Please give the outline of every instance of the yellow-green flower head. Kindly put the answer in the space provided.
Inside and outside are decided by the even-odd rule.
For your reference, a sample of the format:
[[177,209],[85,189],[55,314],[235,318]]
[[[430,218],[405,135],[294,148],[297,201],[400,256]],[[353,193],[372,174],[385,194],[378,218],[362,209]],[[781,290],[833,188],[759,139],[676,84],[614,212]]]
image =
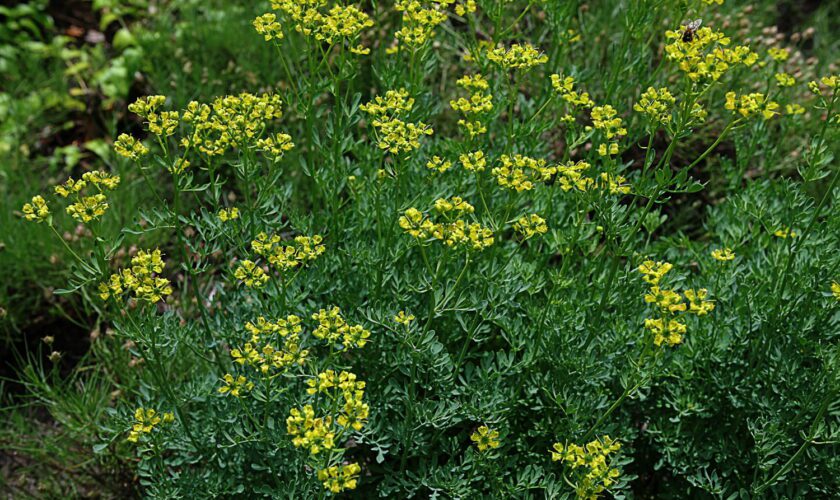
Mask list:
[[745,118],[749,118],[760,114],[763,119],[767,120],[778,114],[779,104],[766,98],[764,94],[758,93],[745,94],[739,97],[733,92],[726,93],[726,100],[725,109],[738,113]]
[[256,144],[258,149],[265,153],[276,161],[282,158],[286,152],[292,150],[295,146],[290,135],[283,133],[279,133],[267,136],[266,138],[258,139]]
[[777,82],[780,87],[791,87],[796,84],[796,81],[793,76],[792,76],[787,73],[782,72],[780,73],[776,73],[774,76]]
[[131,267],[111,275],[109,281],[101,283],[99,287],[100,296],[103,301],[112,298],[119,302],[125,292],[132,292],[137,300],[151,304],[156,303],[172,293],[172,289],[168,280],[157,275],[165,268],[161,252],[158,248],[150,252],[141,250],[131,260]]
[[548,229],[545,219],[544,219],[535,213],[533,214],[521,216],[513,225],[513,229],[520,235],[523,240],[526,240],[534,236],[547,233]]
[[441,5],[444,2],[433,2],[428,6],[418,0],[398,0],[395,4],[395,10],[402,13],[402,28],[395,33],[396,40],[408,47],[417,47],[421,46],[434,36],[434,29],[448,18]]
[[66,212],[79,222],[87,223],[97,219],[103,215],[109,207],[106,196],[101,193],[81,198],[78,202],[72,204],[66,207]]
[[95,170],[83,174],[82,179],[83,181],[100,189],[113,190],[119,186],[121,179],[120,177],[103,171]]
[[695,314],[698,316],[703,316],[714,310],[715,306],[714,302],[705,300],[708,296],[708,290],[703,288],[696,290],[690,289],[685,291],[684,294],[689,303],[689,307],[688,312]]
[[282,101],[279,96],[265,93],[259,96],[248,93],[235,94],[216,98],[211,105],[199,103],[194,101],[189,103],[180,120],[190,127],[181,140],[182,147],[195,149],[209,156],[222,155],[230,149],[240,147],[246,144],[252,145],[262,132],[269,126],[271,121],[278,119],[282,116]]
[[501,166],[491,169],[491,174],[496,177],[497,182],[501,187],[514,190],[518,192],[530,190],[534,188],[536,182],[542,182],[546,181],[556,172],[556,168],[552,166],[547,166],[547,162],[542,159],[536,159],[518,154],[511,156],[503,154],[500,158]]
[[770,57],[772,59],[779,62],[783,62],[787,60],[790,55],[790,51],[788,48],[770,47],[768,50],[768,54]]
[[774,232],[774,236],[784,239],[789,238],[794,238],[798,236],[798,234],[790,228],[786,226],[782,226],[782,227]]
[[609,457],[620,450],[620,444],[606,436],[588,443],[584,446],[573,444],[554,443],[553,448],[550,452],[552,461],[561,461],[571,468],[571,482],[574,486],[578,498],[590,500],[597,499],[602,492],[614,485],[621,472],[618,469],[610,466]]
[[270,41],[274,39],[279,40],[283,39],[284,35],[280,23],[276,20],[277,18],[275,14],[271,13],[267,13],[260,16],[256,17],[252,23],[257,33],[258,33],[264,36],[265,41]]
[[587,108],[591,108],[594,104],[587,92],[580,93],[574,90],[575,86],[575,79],[570,76],[566,76],[558,74],[552,74],[550,78],[553,89],[561,96],[561,98],[573,107]]
[[393,320],[397,323],[402,325],[407,326],[416,319],[414,315],[407,314],[402,309],[398,314],[394,316]]
[[837,301],[840,301],[840,282],[836,281],[833,281],[830,287],[832,293],[834,297]]
[[369,103],[360,105],[360,109],[375,118],[395,117],[403,115],[411,111],[413,107],[415,100],[410,97],[406,89],[402,88],[398,90],[388,90],[384,96],[377,96]]
[[469,203],[462,199],[461,197],[456,196],[449,199],[444,198],[438,199],[434,202],[434,207],[437,212],[443,214],[454,212],[457,214],[472,213],[474,212],[474,207]]
[[785,115],[800,115],[805,113],[805,108],[797,103],[794,103],[785,105]]
[[235,278],[241,281],[249,288],[261,288],[268,282],[269,277],[263,269],[251,260],[243,260],[237,268],[234,273]]
[[538,50],[529,43],[523,44],[513,44],[507,50],[503,47],[494,48],[488,50],[487,55],[488,59],[498,66],[506,70],[527,70],[536,66],[548,62],[548,56]]
[[716,249],[711,252],[712,257],[716,260],[723,262],[734,260],[735,256],[734,252],[730,248],[726,247],[728,248]]
[[500,434],[497,430],[492,429],[485,425],[482,425],[469,437],[475,444],[477,448],[481,453],[489,449],[494,449],[499,447],[500,443],[498,439]]
[[646,260],[639,266],[638,271],[643,274],[643,280],[652,285],[658,285],[662,277],[673,268],[672,264],[665,262],[657,262],[650,260]]
[[634,106],[634,110],[644,114],[651,122],[659,124],[659,123],[666,124],[671,122],[672,116],[672,110],[675,103],[675,99],[668,89],[664,87],[657,89],[650,87],[641,95],[640,100]]
[[433,170],[439,173],[443,173],[444,172],[452,167],[452,162],[444,160],[438,156],[434,156],[427,162],[426,166],[428,169]]
[[48,220],[50,213],[48,205],[42,196],[38,195],[32,198],[30,203],[26,203],[22,208],[22,211],[26,220],[39,223]]
[[292,442],[294,446],[308,448],[311,455],[315,456],[324,450],[332,450],[335,446],[335,435],[332,416],[315,418],[314,410],[311,405],[307,405],[300,409],[296,408],[290,409],[290,414],[286,421],[287,425],[287,433],[293,437]]
[[739,46],[729,49],[730,39],[720,32],[715,31],[708,27],[703,27],[696,30],[691,37],[685,37],[687,26],[683,26],[676,30],[666,32],[666,38],[671,41],[665,46],[666,55],[668,59],[677,63],[681,71],[687,75],[690,80],[695,81],[705,80],[716,81],[727,71],[737,64],[752,66],[758,60],[758,55],[745,46]]
[[168,424],[174,421],[174,414],[170,412],[165,412],[162,417],[154,409],[150,408],[146,409],[142,408],[136,408],[134,415],[135,423],[134,423],[127,439],[130,442],[137,443],[144,434],[150,434],[160,423]]
[[646,319],[644,325],[646,329],[650,330],[654,337],[654,344],[658,347],[663,344],[673,347],[681,343],[687,330],[686,325],[677,319],[660,319]]
[[485,170],[487,162],[484,152],[480,150],[460,155],[459,160],[464,168],[469,171],[476,172],[481,172]]
[[138,160],[149,152],[148,148],[143,145],[140,141],[129,135],[124,133],[119,135],[117,139],[114,143],[114,150],[119,155],[134,161]]
[[224,208],[219,211],[218,216],[220,221],[225,222],[231,221],[240,218],[240,210],[236,207],[232,207],[230,208]]
[[247,378],[241,375],[235,377],[229,373],[223,377],[223,385],[218,390],[219,393],[226,394],[239,398],[246,392],[250,392],[254,387],[254,383],[247,380]]
[[318,470],[317,477],[326,489],[335,494],[345,490],[351,490],[356,488],[361,468],[357,463],[351,463],[346,465],[333,466]]
[[591,116],[594,128],[602,131],[607,139],[611,139],[615,137],[627,135],[627,130],[623,126],[623,122],[621,118],[616,116],[617,112],[612,106],[608,105],[592,107]]

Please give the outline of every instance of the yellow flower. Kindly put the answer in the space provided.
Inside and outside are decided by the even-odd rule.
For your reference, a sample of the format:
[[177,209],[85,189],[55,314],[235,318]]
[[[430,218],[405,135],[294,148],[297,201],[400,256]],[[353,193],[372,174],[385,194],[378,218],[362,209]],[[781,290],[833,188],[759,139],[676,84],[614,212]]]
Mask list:
[[495,176],[499,186],[519,192],[534,189],[535,183],[547,181],[556,171],[556,168],[548,166],[546,161],[542,159],[536,159],[518,154],[512,156],[506,155],[502,155],[500,159],[501,165],[491,170],[491,174]]
[[620,471],[609,464],[610,455],[619,451],[621,447],[619,443],[608,436],[593,440],[584,446],[573,444],[554,443],[550,453],[552,461],[563,461],[571,470],[571,482],[574,486],[578,498],[589,500],[597,499],[601,493],[614,484],[620,475]]
[[742,117],[747,118],[760,114],[764,120],[770,119],[778,113],[779,104],[766,98],[764,94],[758,93],[754,93],[738,96],[733,92],[726,93],[726,100],[725,109],[732,111],[737,111]]
[[797,115],[805,113],[805,108],[799,104],[794,103],[792,104],[787,104],[785,108],[785,113],[788,115]]
[[149,150],[142,143],[131,136],[123,133],[119,135],[117,139],[114,143],[114,149],[117,154],[124,157],[135,161],[148,154]]
[[672,117],[671,112],[676,100],[665,86],[657,90],[650,86],[641,96],[640,100],[634,106],[634,110],[646,115],[647,119],[654,123],[670,123]]
[[444,214],[451,212],[462,213],[474,213],[474,207],[469,203],[462,199],[461,197],[456,196],[449,199],[443,198],[436,200],[434,204],[434,207],[437,212]]
[[240,213],[238,207],[233,207],[229,208],[224,208],[219,211],[218,216],[221,222],[225,222],[237,219],[240,217]]
[[734,260],[735,256],[734,252],[728,247],[721,249],[716,249],[711,252],[713,258],[719,261],[729,261]]
[[106,196],[102,192],[94,195],[81,198],[78,202],[72,204],[66,207],[66,212],[79,222],[87,223],[97,219],[103,215],[109,207]]
[[783,73],[777,73],[774,75],[777,82],[780,87],[789,87],[794,86],[796,82],[794,78],[790,75],[782,72]]
[[360,466],[356,463],[352,463],[345,465],[328,467],[319,470],[317,474],[318,480],[322,482],[324,487],[332,493],[338,493],[345,490],[351,490],[356,488],[359,474],[361,470]]
[[528,215],[524,215],[517,220],[513,225],[513,229],[525,240],[537,235],[541,235],[547,233],[548,229],[545,219],[544,219],[535,213]]
[[831,290],[834,297],[839,301],[840,301],[840,282],[836,281],[833,281],[831,285]]
[[397,323],[407,326],[416,319],[414,315],[408,314],[401,310],[398,314],[394,316],[393,320]]
[[673,268],[672,264],[665,262],[655,262],[651,260],[646,260],[639,266],[638,270],[644,275],[642,280],[652,285],[657,285],[663,276]]
[[31,198],[31,203],[26,203],[22,208],[25,220],[34,221],[38,223],[48,220],[50,213],[48,205],[42,196],[38,195]]
[[479,150],[465,154],[459,155],[459,160],[464,168],[469,171],[476,172],[480,172],[484,171],[487,163],[486,158],[483,152]]
[[791,229],[785,226],[782,227],[774,232],[774,236],[784,239],[789,238],[787,237],[793,238],[797,236],[797,233]]
[[280,40],[285,37],[284,36],[281,26],[276,20],[276,15],[272,13],[267,13],[260,16],[256,17],[252,23],[257,33],[262,34],[265,41],[269,41],[273,39]]
[[261,288],[268,282],[269,277],[263,269],[250,260],[243,260],[235,271],[234,274],[235,278],[241,281],[249,288]]
[[770,47],[768,50],[768,54],[772,59],[776,61],[783,62],[787,60],[790,55],[790,51],[788,48],[784,48]]
[[498,440],[499,436],[499,431],[492,429],[485,425],[481,425],[469,438],[475,443],[477,448],[481,453],[489,449],[494,449],[499,447],[500,443]]
[[317,455],[323,450],[330,450],[335,447],[335,434],[333,430],[333,421],[331,416],[315,418],[314,410],[311,405],[307,405],[300,409],[296,408],[290,409],[290,414],[286,421],[287,427],[287,433],[293,437],[292,442],[295,447],[304,447],[309,449],[311,455]]
[[445,161],[438,156],[434,156],[427,162],[426,167],[439,173],[442,173],[451,168],[453,162]]
[[552,74],[550,78],[554,90],[559,93],[562,99],[574,107],[591,108],[594,104],[587,92],[580,93],[574,91],[575,81],[573,77],[569,76],[565,76],[558,74]]
[[224,385],[218,389],[218,392],[222,394],[228,394],[238,398],[245,392],[250,392],[254,387],[254,383],[247,380],[247,378],[241,375],[235,378],[229,373],[223,377]]
[[529,43],[523,44],[513,44],[507,49],[501,47],[488,49],[487,54],[488,59],[498,66],[506,70],[527,70],[536,66],[548,62],[548,56],[540,52]]
[[610,105],[592,107],[591,116],[594,128],[602,131],[607,139],[627,135],[627,130],[623,126],[623,122],[621,118],[617,117],[617,111]]
[[294,144],[290,135],[283,133],[278,133],[256,141],[257,148],[273,158],[275,161],[281,159],[284,155],[287,152],[294,148]]
[[708,291],[705,289],[700,289],[696,290],[690,289],[684,292],[685,297],[689,300],[690,304],[688,312],[696,314],[698,316],[703,316],[714,310],[715,306],[714,302],[705,300],[708,295]]
[[144,434],[150,434],[160,423],[168,424],[174,421],[174,414],[170,412],[164,412],[162,419],[155,409],[149,408],[137,408],[134,413],[134,418],[135,422],[132,426],[126,441],[137,443]]

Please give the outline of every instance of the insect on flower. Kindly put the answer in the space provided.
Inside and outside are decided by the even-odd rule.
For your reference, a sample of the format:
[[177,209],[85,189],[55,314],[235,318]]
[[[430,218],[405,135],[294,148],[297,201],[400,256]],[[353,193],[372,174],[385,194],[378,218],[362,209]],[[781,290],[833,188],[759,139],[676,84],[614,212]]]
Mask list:
[[685,25],[685,29],[682,36],[682,41],[688,43],[693,41],[697,30],[699,29],[702,24],[702,19],[698,19],[689,22]]

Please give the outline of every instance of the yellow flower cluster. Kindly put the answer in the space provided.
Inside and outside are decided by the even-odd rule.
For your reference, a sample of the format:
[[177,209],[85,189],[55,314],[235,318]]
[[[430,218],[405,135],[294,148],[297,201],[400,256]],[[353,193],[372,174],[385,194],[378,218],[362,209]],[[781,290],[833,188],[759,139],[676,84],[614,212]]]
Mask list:
[[[59,197],[66,198],[72,196],[75,202],[66,207],[66,212],[79,222],[87,223],[97,219],[103,215],[109,207],[104,191],[116,189],[120,182],[120,177],[101,171],[85,172],[80,180],[69,178],[65,183],[54,188],[55,192]],[[24,205],[23,210],[24,216],[29,220],[40,222],[45,220],[49,215],[49,209],[44,199],[39,196],[35,196],[30,203]],[[98,191],[94,194],[86,195],[82,192],[89,186],[93,186]]]
[[591,118],[595,129],[600,130],[608,141],[613,141],[608,144],[600,144],[598,151],[600,156],[614,155],[618,153],[618,144],[615,140],[627,134],[627,130],[623,125],[623,120],[617,116],[617,111],[610,105],[594,106],[591,111]]
[[729,248],[725,248],[712,250],[711,254],[714,259],[722,262],[734,260],[735,256],[734,252]]
[[797,83],[794,77],[787,73],[782,72],[780,73],[776,73],[774,76],[777,82],[780,87],[791,87]]
[[27,203],[22,207],[22,211],[26,220],[33,221],[39,223],[48,220],[50,213],[48,205],[42,196],[37,195],[32,198],[30,203]]
[[513,225],[513,229],[525,240],[537,235],[541,235],[547,233],[548,229],[545,219],[544,219],[535,213],[533,214],[521,216]]
[[126,440],[136,444],[144,434],[150,434],[160,423],[168,424],[174,421],[174,415],[170,412],[165,412],[162,417],[158,414],[156,410],[151,408],[146,409],[142,408],[136,408],[134,415],[135,422]]
[[471,93],[468,99],[463,97],[456,100],[450,100],[450,107],[457,112],[461,113],[465,117],[458,121],[458,125],[464,129],[471,138],[487,132],[487,128],[485,124],[482,120],[484,115],[493,110],[492,96],[489,91],[489,84],[485,78],[480,74],[472,75],[468,75],[457,80],[456,84]]
[[735,111],[745,118],[749,118],[760,113],[761,117],[765,120],[770,119],[778,113],[779,104],[766,98],[764,94],[758,93],[745,94],[738,97],[735,92],[728,92],[726,95],[726,101],[725,108],[731,111]]
[[685,291],[684,295],[689,304],[684,303],[683,296],[675,290],[664,289],[659,286],[661,280],[673,267],[670,263],[656,262],[648,260],[641,264],[638,269],[643,275],[643,279],[651,285],[650,290],[644,297],[646,303],[655,304],[658,308],[659,314],[657,318],[645,320],[644,326],[652,333],[654,345],[660,346],[664,343],[673,346],[680,344],[687,329],[685,322],[681,317],[681,313],[691,313],[700,316],[706,315],[713,310],[715,306],[714,302],[706,300],[709,292],[705,289],[694,290],[690,289]]
[[831,284],[830,288],[835,299],[839,301],[840,301],[840,282],[835,281]]
[[280,160],[284,155],[287,152],[294,148],[294,144],[290,135],[283,133],[278,133],[264,138],[258,139],[256,143],[257,148],[274,159],[276,161]]
[[393,154],[408,153],[420,147],[419,139],[424,135],[433,135],[433,129],[422,122],[406,122],[399,118],[412,110],[414,103],[414,99],[409,97],[406,89],[388,90],[384,96],[378,96],[372,101],[359,107],[373,118],[372,125],[376,129],[378,137],[378,147]]
[[407,326],[417,318],[411,314],[407,314],[402,309],[398,314],[394,316],[393,320],[397,323],[402,325]]
[[223,376],[223,385],[218,390],[219,393],[224,394],[228,394],[237,398],[241,397],[244,392],[249,392],[254,389],[255,384],[247,379],[245,376],[240,375],[236,377],[228,373]]
[[395,34],[396,41],[410,47],[419,47],[426,43],[434,34],[435,28],[447,19],[444,2],[422,2],[418,0],[398,0],[394,5],[395,10],[402,13],[402,27]]
[[567,163],[556,165],[554,168],[558,175],[557,180],[558,184],[562,190],[567,191],[573,190],[584,192],[594,188],[598,188],[606,190],[611,194],[626,194],[630,193],[630,186],[626,184],[627,180],[623,176],[604,172],[594,178],[583,175],[592,167],[589,163],[584,161],[568,161]]
[[224,208],[219,211],[218,216],[220,221],[226,222],[240,218],[240,210],[236,207],[232,207],[230,208]]
[[360,348],[365,346],[370,335],[370,332],[360,325],[349,325],[341,315],[339,308],[335,306],[329,309],[320,309],[319,312],[312,315],[312,319],[318,321],[318,325],[313,332],[313,336],[326,341],[331,345],[341,340],[346,350],[355,347]]
[[269,235],[260,232],[251,243],[252,250],[257,254],[265,258],[274,267],[283,272],[301,267],[315,260],[325,252],[325,247],[322,243],[323,239],[320,235],[306,236],[297,236],[285,246],[279,235]]
[[422,242],[431,239],[441,241],[448,247],[460,246],[479,251],[491,246],[494,242],[494,236],[492,230],[477,223],[468,223],[462,219],[440,223],[434,222],[417,209],[412,207],[406,210],[403,216],[399,217],[399,225],[408,234]]
[[351,463],[346,465],[334,466],[319,470],[317,474],[318,480],[321,481],[326,489],[333,493],[338,493],[347,489],[356,489],[358,477],[362,468],[356,463]]
[[246,259],[242,261],[234,272],[234,277],[244,283],[249,288],[261,288],[268,282],[269,277],[262,267],[261,267],[254,262]]
[[828,89],[832,90],[832,94],[836,94],[839,87],[840,89],[840,75],[831,75],[820,78],[819,83],[816,81],[811,81],[808,85],[809,89],[813,94],[821,96],[823,95],[823,92],[819,85],[821,84]]
[[268,128],[270,122],[282,117],[282,101],[278,95],[264,94],[258,96],[248,93],[215,98],[212,105],[191,101],[183,112],[181,118],[184,123],[191,125],[191,129],[181,140],[181,145],[186,148],[193,148],[209,156],[220,156],[230,149],[239,147],[252,141]]
[[575,84],[575,79],[570,76],[565,76],[558,74],[552,74],[550,78],[553,89],[559,94],[564,101],[575,108],[591,108],[594,104],[587,92],[578,92],[574,90]]
[[267,13],[260,16],[256,17],[252,23],[257,33],[263,35],[265,41],[278,40],[278,41],[284,38],[284,34],[275,14],[271,13]]
[[596,439],[583,446],[571,444],[565,446],[561,443],[554,443],[553,448],[550,452],[552,461],[561,461],[566,463],[572,470],[574,474],[574,484],[578,498],[590,500],[596,500],[601,493],[614,484],[620,473],[618,469],[611,466],[608,460],[610,456],[620,450],[621,444],[607,436],[600,439]]
[[493,48],[488,49],[487,54],[488,59],[496,65],[506,70],[528,70],[534,67],[548,62],[548,56],[538,50],[529,43],[523,44],[513,44],[507,50],[503,47]]
[[482,425],[469,437],[475,444],[477,448],[481,453],[489,449],[494,449],[500,446],[498,430],[492,429],[485,425]]
[[131,260],[131,266],[111,275],[109,280],[99,284],[99,295],[102,300],[113,298],[118,302],[122,301],[123,294],[129,292],[133,293],[136,300],[152,304],[156,303],[172,293],[172,289],[169,280],[160,277],[159,273],[163,271],[164,265],[162,254],[158,248],[150,252],[141,250]]
[[143,98],[139,98],[133,103],[128,106],[129,111],[139,116],[145,120],[148,130],[153,134],[157,136],[170,136],[174,133],[179,124],[179,113],[176,111],[161,111],[160,108],[166,102],[166,97],[161,95],[154,95]]
[[119,135],[113,146],[116,153],[119,155],[134,161],[138,160],[149,152],[148,148],[132,136],[124,133]]
[[480,150],[460,155],[459,160],[464,168],[465,169],[472,172],[482,172],[485,170],[487,162],[484,152]]
[[536,182],[544,182],[550,179],[552,175],[556,172],[556,168],[548,166],[545,160],[541,159],[536,159],[518,154],[513,156],[502,155],[500,159],[501,165],[492,169],[491,173],[496,179],[499,186],[519,192],[533,189]]
[[[324,450],[331,451],[340,442],[347,432],[362,430],[369,416],[369,407],[364,401],[365,382],[357,380],[356,374],[344,371],[337,373],[333,370],[325,370],[307,381],[307,394],[317,398],[324,393],[331,409],[329,414],[322,417],[316,417],[315,407],[311,404],[291,409],[286,421],[288,434],[292,437],[292,442],[295,447],[307,448],[312,458],[318,455]],[[318,478],[329,491],[337,493],[345,489],[355,489],[356,479],[361,469],[357,464],[353,463],[339,467],[329,465],[331,460],[328,452],[326,463],[318,468]],[[317,406],[318,398],[313,403]]]
[[672,116],[672,109],[675,103],[675,98],[666,87],[656,89],[650,86],[641,96],[640,100],[634,106],[634,110],[644,114],[653,124],[667,124],[671,122]]
[[439,173],[443,173],[448,170],[452,167],[452,162],[443,159],[438,156],[434,156],[427,162],[426,166],[431,170],[433,170]]
[[465,214],[474,213],[474,207],[469,203],[462,199],[461,197],[456,196],[449,199],[443,198],[437,199],[434,204],[434,209],[441,214],[448,214],[452,212],[456,214]]
[[783,228],[778,229],[774,232],[774,236],[784,239],[789,238],[795,238],[798,234],[793,230],[786,226],[781,227]]
[[301,348],[300,335],[302,331],[302,323],[300,318],[294,315],[290,315],[285,318],[273,322],[261,317],[254,323],[248,322],[245,327],[251,334],[250,340],[240,349],[231,349],[231,356],[235,362],[242,366],[249,366],[264,374],[268,374],[272,369],[283,372],[293,365],[303,365],[310,351]]
[[770,58],[778,62],[783,62],[787,60],[790,55],[790,51],[788,48],[770,47],[768,50],[768,54]]
[[708,27],[703,27],[695,31],[692,37],[685,37],[685,26],[680,29],[666,32],[666,38],[671,41],[665,47],[667,58],[678,63],[679,69],[683,72],[693,81],[707,80],[716,81],[728,70],[739,63],[750,67],[757,61],[758,55],[745,46],[728,47],[730,39],[721,32],[715,31]]
[[293,24],[296,31],[306,36],[334,45],[347,40],[352,43],[365,29],[373,26],[373,22],[367,14],[354,5],[347,5],[335,4],[327,10],[328,1],[324,0],[272,0],[271,5],[272,9],[281,11],[286,16],[288,23]]

